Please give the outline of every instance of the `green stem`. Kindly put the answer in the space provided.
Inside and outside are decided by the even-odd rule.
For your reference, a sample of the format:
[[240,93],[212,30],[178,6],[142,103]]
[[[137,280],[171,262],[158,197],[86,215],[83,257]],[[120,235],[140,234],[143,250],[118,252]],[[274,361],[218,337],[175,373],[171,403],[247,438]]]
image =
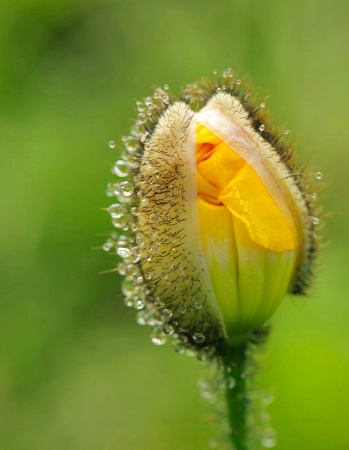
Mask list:
[[225,389],[225,393],[230,430],[229,437],[234,450],[248,450],[248,426],[247,419],[248,407],[246,381],[246,373],[248,341],[233,345],[227,345],[223,353],[222,359],[224,371]]

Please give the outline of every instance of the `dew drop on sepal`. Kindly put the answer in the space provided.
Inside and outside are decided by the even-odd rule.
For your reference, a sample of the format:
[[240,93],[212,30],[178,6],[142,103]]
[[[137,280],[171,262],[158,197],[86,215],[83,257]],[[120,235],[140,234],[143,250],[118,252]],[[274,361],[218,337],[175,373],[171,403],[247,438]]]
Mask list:
[[205,336],[201,333],[196,333],[192,336],[194,341],[194,342],[198,344],[201,344],[205,342]]

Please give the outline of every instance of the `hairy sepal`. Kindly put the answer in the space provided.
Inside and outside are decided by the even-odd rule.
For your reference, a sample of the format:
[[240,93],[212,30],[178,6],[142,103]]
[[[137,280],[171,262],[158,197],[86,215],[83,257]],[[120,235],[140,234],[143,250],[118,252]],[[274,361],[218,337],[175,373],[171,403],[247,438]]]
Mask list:
[[177,102],[169,107],[160,119],[151,138],[146,144],[139,176],[138,175],[141,198],[136,239],[144,243],[140,265],[145,280],[150,291],[149,299],[161,319],[173,328],[175,338],[190,347],[199,348],[216,345],[225,335],[224,323],[215,297],[203,252],[200,232],[197,199],[195,145],[195,115],[185,103]]

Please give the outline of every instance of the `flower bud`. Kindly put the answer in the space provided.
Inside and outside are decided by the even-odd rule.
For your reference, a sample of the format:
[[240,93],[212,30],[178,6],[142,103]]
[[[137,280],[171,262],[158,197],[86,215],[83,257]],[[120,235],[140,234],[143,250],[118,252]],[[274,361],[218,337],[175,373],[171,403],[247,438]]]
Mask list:
[[178,99],[174,99],[167,90],[157,89],[153,97],[137,103],[138,119],[129,137],[124,138],[125,150],[120,161],[116,161],[114,172],[123,177],[121,183],[108,186],[108,195],[116,195],[121,205],[113,204],[109,209],[115,226],[126,233],[114,240],[114,247],[123,260],[118,269],[126,278],[123,289],[127,304],[139,310],[138,323],[153,325],[152,342],[162,345],[170,335],[178,349],[200,349],[208,352],[228,339],[237,339],[262,326],[269,320],[287,292],[304,293],[309,284],[315,251],[313,199],[304,189],[304,176],[295,170],[290,152],[282,136],[272,131],[263,111],[264,104],[257,107],[251,105],[238,80],[234,81],[229,69],[216,83],[205,80],[187,87]]

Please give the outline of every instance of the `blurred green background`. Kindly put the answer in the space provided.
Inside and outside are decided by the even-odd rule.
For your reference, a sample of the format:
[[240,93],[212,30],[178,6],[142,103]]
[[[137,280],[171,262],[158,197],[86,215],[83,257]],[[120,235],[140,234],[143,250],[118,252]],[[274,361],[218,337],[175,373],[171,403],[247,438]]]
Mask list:
[[135,112],[134,101],[151,93],[151,87],[168,83],[174,91],[199,78],[230,67],[242,77],[248,72],[260,94],[270,96],[268,103],[274,122],[291,130],[301,160],[309,161],[311,170],[324,172],[324,188],[321,201],[324,207],[325,236],[318,277],[308,299],[287,299],[273,321],[275,330],[263,356],[263,384],[277,395],[271,411],[280,450],[347,450],[349,446],[349,334],[348,219],[349,63],[349,3],[345,0],[200,0],[147,1],[117,0],[0,0],[0,14],[1,225],[0,408],[0,448],[6,450],[199,450],[207,448],[216,431],[210,406],[198,395],[197,378],[206,375],[206,369],[193,359],[177,355],[170,346],[154,347],[147,336],[149,331],[135,324],[135,314],[124,306],[120,290],[120,280],[117,274],[99,275],[100,271],[114,267],[113,256],[91,248],[100,246],[111,229],[108,216],[99,208],[109,206],[104,193],[117,152],[109,149],[106,143],[127,133]]

